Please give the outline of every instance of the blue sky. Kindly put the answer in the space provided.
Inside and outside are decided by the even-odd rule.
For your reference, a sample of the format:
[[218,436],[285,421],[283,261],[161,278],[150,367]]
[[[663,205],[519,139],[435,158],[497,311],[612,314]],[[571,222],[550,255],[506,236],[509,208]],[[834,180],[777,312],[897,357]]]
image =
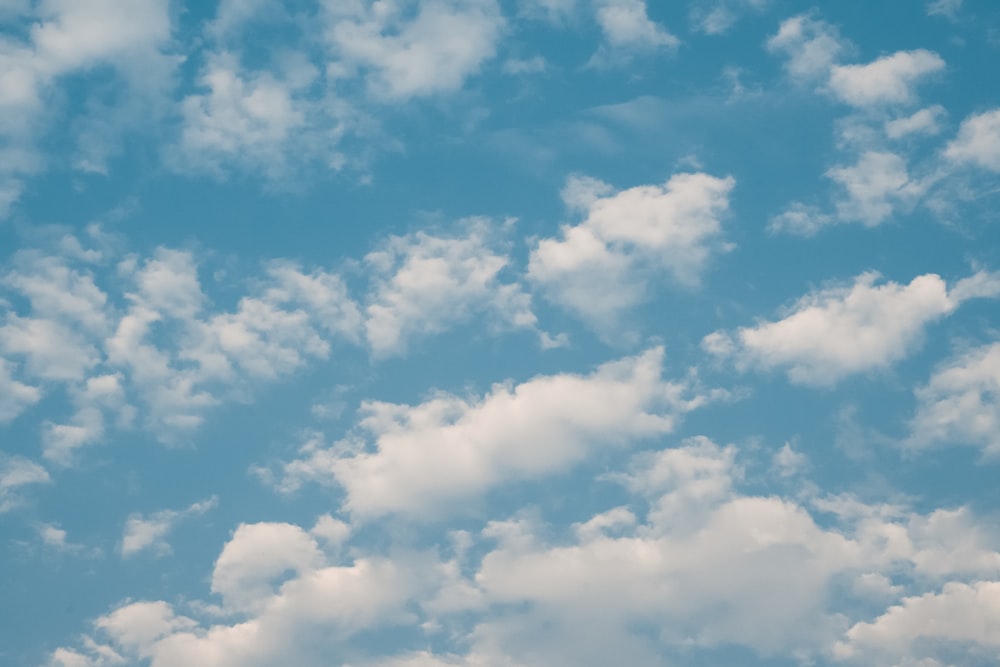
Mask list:
[[975,667],[994,664],[1000,645],[1000,236],[996,211],[1000,202],[1000,8],[988,0],[799,3],[776,0],[351,0],[303,1],[0,0],[0,664],[15,667],[330,667],[794,666]]

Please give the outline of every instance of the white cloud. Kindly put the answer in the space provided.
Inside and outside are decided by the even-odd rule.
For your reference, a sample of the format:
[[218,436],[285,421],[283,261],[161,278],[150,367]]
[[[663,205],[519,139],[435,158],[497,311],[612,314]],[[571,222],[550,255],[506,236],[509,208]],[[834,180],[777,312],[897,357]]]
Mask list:
[[600,329],[611,331],[622,315],[645,298],[647,284],[651,275],[666,273],[682,284],[695,285],[712,255],[727,248],[721,240],[721,217],[728,211],[730,191],[736,182],[731,178],[718,178],[702,173],[675,174],[662,186],[648,185],[615,192],[611,186],[595,179],[575,177],[569,180],[563,194],[567,205],[585,215],[584,221],[574,226],[563,226],[560,238],[541,239],[532,251],[528,271],[529,279],[541,287],[550,299],[581,315]]
[[670,49],[676,48],[680,43],[678,39],[649,18],[645,0],[595,0],[596,18],[603,33],[607,48],[613,53],[619,50],[631,51],[654,50],[663,48]]
[[916,389],[918,405],[916,414],[911,424],[911,433],[908,444],[914,447],[926,447],[934,445],[971,445],[981,447],[986,454],[992,456],[1000,455],[1000,342],[973,349],[942,365],[933,375],[927,385]]
[[365,260],[372,273],[372,285],[365,311],[365,329],[368,342],[375,354],[379,356],[403,352],[411,338],[441,332],[478,314],[489,314],[505,326],[533,328],[536,322],[528,295],[515,283],[502,281],[501,272],[510,264],[491,222],[481,218],[463,222],[463,233],[452,236],[439,236],[420,231],[412,235],[389,237],[381,248],[367,255]]
[[946,114],[946,110],[941,105],[935,105],[919,110],[908,116],[886,121],[884,126],[886,134],[890,139],[898,139],[915,134],[935,135],[940,132],[940,122]]
[[785,66],[788,73],[793,79],[802,82],[815,82],[825,79],[836,61],[847,49],[847,44],[843,41],[835,27],[823,21],[815,19],[806,13],[784,20],[780,26],[778,33],[770,38],[767,43],[768,51],[784,54],[788,59]]
[[797,202],[793,202],[786,210],[771,219],[768,225],[768,231],[775,233],[787,233],[802,236],[812,236],[819,232],[822,228],[836,222],[835,216],[822,212],[818,207]]
[[770,0],[704,0],[695,3],[691,13],[692,22],[698,30],[710,35],[719,35],[728,32],[744,14],[750,11],[762,11],[770,5]]
[[6,424],[13,420],[25,410],[39,401],[41,397],[41,392],[39,388],[26,384],[14,379],[11,370],[11,364],[0,357],[0,424]]
[[122,558],[129,558],[146,549],[152,549],[160,555],[170,553],[171,547],[165,538],[179,522],[187,518],[201,515],[217,506],[217,498],[213,497],[207,500],[198,502],[183,510],[163,510],[147,516],[136,514],[129,516],[125,524],[120,549]]
[[850,375],[884,368],[904,357],[920,344],[924,328],[931,323],[952,313],[964,300],[977,297],[996,297],[1000,292],[995,275],[981,273],[960,281],[950,291],[940,276],[929,274],[916,277],[906,286],[891,281],[877,286],[878,273],[866,273],[857,277],[852,285],[825,288],[806,295],[788,309],[783,319],[741,328],[734,333],[716,332],[705,337],[702,347],[719,357],[732,357],[740,368],[786,369],[789,380],[797,384],[830,385]]
[[[493,56],[505,22],[495,0],[433,0],[429,2],[375,3],[366,1],[350,3],[327,3],[326,38],[337,59],[331,66],[347,74],[358,68],[365,70],[369,91],[376,97],[387,101],[399,100],[457,90]],[[415,5],[412,15],[408,10]]]
[[947,583],[939,592],[905,598],[900,604],[892,607],[872,622],[860,622],[851,627],[844,640],[836,646],[835,653],[841,659],[856,659],[865,664],[883,660],[897,661],[903,656],[918,658],[934,654],[934,649],[957,644],[977,644],[983,647],[1000,647],[1000,636],[994,630],[1000,623],[1000,581],[981,581],[969,584],[958,582]]
[[324,561],[323,555],[313,538],[298,526],[284,523],[240,524],[216,561],[212,577],[211,590],[222,597],[224,610],[245,613],[259,611],[275,593],[272,581],[281,578],[287,578],[288,573],[300,574],[319,567]]
[[858,221],[869,227],[877,226],[891,217],[897,208],[910,208],[924,193],[929,185],[910,178],[905,160],[895,153],[880,151],[865,151],[854,165],[831,168],[825,175],[841,186],[847,196],[836,202],[838,218],[842,221]]
[[597,449],[628,446],[632,442],[670,432],[680,416],[710,399],[692,393],[686,384],[661,380],[663,351],[655,348],[639,356],[605,364],[588,376],[563,374],[537,377],[517,385],[496,385],[484,397],[470,400],[444,393],[415,406],[370,402],[362,407],[361,431],[372,436],[372,450],[349,452],[340,448],[324,449],[313,443],[304,449],[305,458],[284,465],[281,488],[292,490],[309,479],[340,484],[347,493],[345,509],[360,517],[369,518],[391,513],[424,516],[454,511],[458,500],[473,500],[506,480],[535,479],[579,463]]
[[[137,0],[124,6],[112,0],[44,0],[33,7],[31,26],[25,42],[7,39],[0,47],[0,134],[8,143],[0,167],[0,214],[4,214],[20,195],[25,177],[41,170],[46,160],[35,143],[46,126],[58,113],[42,102],[65,77],[86,72],[98,66],[108,65],[127,86],[128,96],[123,113],[115,115],[114,135],[138,123],[140,108],[147,113],[141,119],[146,122],[156,107],[151,101],[158,100],[170,83],[171,74],[178,61],[169,54],[172,27],[167,0]],[[100,153],[108,153],[108,136],[100,139],[88,131],[84,133],[96,153],[83,162],[93,162],[95,170],[101,170]],[[79,149],[86,152],[87,147],[81,143]],[[98,118],[89,118],[93,127]]]
[[0,452],[0,514],[9,511],[20,505],[23,501],[20,494],[23,487],[47,483],[51,481],[49,474],[43,467],[21,456],[13,456]]
[[[664,655],[736,645],[768,658],[815,662],[831,656],[866,664],[883,664],[871,659],[922,655],[927,645],[920,638],[991,643],[990,635],[974,623],[996,596],[989,583],[960,584],[955,577],[988,576],[1000,569],[1000,532],[965,507],[922,515],[898,506],[866,504],[850,496],[823,497],[807,494],[807,505],[773,495],[747,495],[740,491],[740,451],[698,436],[673,447],[636,454],[627,473],[610,475],[631,494],[628,504],[585,516],[568,531],[552,531],[528,513],[490,522],[478,533],[452,534],[454,560],[441,560],[442,545],[422,553],[389,544],[390,557],[371,554],[352,544],[348,564],[335,564],[344,552],[324,553],[315,538],[335,526],[336,541],[347,539],[348,525],[322,516],[311,531],[286,523],[241,524],[216,560],[211,591],[222,596],[222,607],[195,604],[219,620],[196,624],[162,602],[126,603],[94,624],[104,643],[85,637],[81,651],[58,649],[53,664],[97,666],[144,659],[159,667],[263,667],[280,663],[313,667],[333,662],[371,667],[481,667],[546,664],[555,667],[603,667],[620,659],[642,667],[660,665]],[[373,651],[367,640],[352,641],[359,631],[404,627],[395,656]],[[448,648],[469,647],[466,655],[428,653],[426,643],[446,638]],[[951,621],[950,605],[970,609]]]
[[926,11],[929,16],[943,16],[952,20],[957,19],[957,15],[962,8],[963,0],[929,0],[926,5]]
[[205,170],[222,176],[230,163],[258,171],[275,182],[291,178],[300,165],[315,160],[336,163],[335,146],[344,130],[336,116],[341,110],[335,105],[324,105],[310,89],[319,76],[318,70],[303,58],[289,60],[285,71],[245,72],[234,54],[222,52],[211,56],[199,79],[200,86],[208,92],[187,96],[182,103],[184,125],[172,162],[179,170]]
[[963,121],[956,139],[949,143],[944,153],[946,157],[954,162],[972,164],[994,172],[1000,172],[1000,107],[978,114],[971,115]]
[[900,51],[863,65],[838,65],[833,67],[830,73],[829,86],[836,97],[850,105],[862,107],[891,104],[910,104],[916,99],[914,87],[929,75],[941,72],[945,67],[945,61],[935,52],[919,49],[911,51]]

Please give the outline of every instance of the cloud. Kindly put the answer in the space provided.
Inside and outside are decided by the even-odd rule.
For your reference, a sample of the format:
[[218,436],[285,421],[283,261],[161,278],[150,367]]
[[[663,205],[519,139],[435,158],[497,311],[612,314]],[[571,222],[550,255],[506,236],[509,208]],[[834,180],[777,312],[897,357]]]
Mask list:
[[39,401],[42,394],[39,388],[26,384],[14,379],[11,370],[11,364],[0,357],[0,424],[6,424],[13,420],[28,408]]
[[159,555],[170,553],[171,547],[165,538],[181,520],[200,515],[216,507],[218,501],[215,496],[204,501],[197,502],[183,510],[162,510],[147,516],[138,513],[130,515],[126,521],[120,547],[120,554],[123,559],[129,558],[142,551],[152,549]]
[[958,15],[962,8],[963,0],[931,0],[926,3],[926,11],[929,16],[943,16],[952,20],[956,20]]
[[1000,595],[1000,581],[982,581],[972,583],[950,582],[938,592],[905,598],[900,604],[892,607],[872,622],[859,622],[848,630],[845,640],[836,646],[835,655],[842,659],[853,659],[870,665],[874,661],[888,659],[896,662],[903,656],[923,657],[956,645],[978,645],[984,648],[1000,647],[1000,638],[990,629],[1000,623],[1000,610],[996,601]]
[[562,226],[561,237],[541,239],[532,250],[528,270],[528,278],[541,288],[548,298],[583,317],[600,330],[610,332],[626,312],[646,298],[647,284],[654,275],[666,273],[683,285],[696,285],[711,256],[726,249],[722,239],[721,218],[728,212],[730,191],[736,182],[731,177],[719,178],[702,173],[687,173],[673,175],[665,184],[641,186],[615,192],[611,186],[595,179],[583,177],[570,178],[563,193],[564,200],[570,208],[583,214],[584,220],[575,226]]
[[494,224],[484,218],[461,222],[459,232],[453,236],[437,235],[421,231],[407,236],[393,236],[385,240],[380,248],[368,254],[365,261],[371,272],[371,286],[365,311],[365,333],[375,356],[403,353],[410,339],[441,332],[478,314],[489,314],[502,326],[534,328],[536,318],[532,311],[530,298],[516,282],[503,281],[501,274],[511,263],[503,247],[501,234]]
[[793,202],[780,214],[772,218],[768,225],[768,231],[774,233],[786,233],[806,237],[815,235],[823,228],[838,221],[832,215],[825,213],[818,207],[797,202]]
[[945,62],[938,54],[924,49],[909,51],[900,51],[863,65],[836,65],[830,71],[829,88],[837,98],[853,106],[862,107],[891,104],[910,104],[916,99],[914,87],[929,75],[941,72],[945,67]]
[[908,116],[886,121],[884,126],[886,134],[890,139],[898,139],[916,134],[934,135],[940,132],[940,122],[947,113],[945,109],[938,104],[919,110]]
[[326,7],[325,26],[326,40],[335,58],[334,67],[347,76],[360,69],[364,74],[369,92],[376,98],[388,102],[452,91],[460,88],[468,78],[478,72],[483,63],[494,56],[504,23],[500,9],[495,0],[434,0],[421,3],[331,3]]
[[0,134],[7,143],[0,162],[0,214],[4,216],[23,191],[25,178],[42,170],[47,160],[36,143],[58,114],[45,101],[66,77],[84,74],[100,66],[109,66],[128,91],[121,113],[105,113],[116,121],[112,125],[102,124],[97,116],[85,118],[76,157],[77,163],[97,171],[104,170],[103,161],[112,150],[116,135],[155,114],[157,103],[170,85],[170,77],[178,61],[169,53],[172,30],[168,1],[164,0],[138,0],[123,7],[111,0],[46,0],[35,5],[25,40],[6,39],[0,49]]
[[[94,637],[84,637],[82,649],[57,649],[53,664],[96,666],[131,660],[148,660],[159,667],[261,667],[283,661],[306,667],[340,663],[372,667],[482,667],[486,665],[546,664],[555,667],[600,667],[624,656],[630,665],[653,667],[669,656],[724,647],[744,647],[760,658],[813,662],[830,657],[872,665],[872,658],[926,655],[926,639],[991,643],[990,635],[946,612],[951,604],[977,612],[993,593],[990,582],[964,583],[961,578],[990,576],[1000,570],[1000,532],[966,507],[921,514],[902,506],[867,504],[850,495],[823,496],[807,491],[799,500],[740,491],[745,452],[698,435],[675,445],[635,454],[625,470],[603,478],[623,486],[627,504],[584,515],[567,530],[554,530],[529,511],[486,523],[481,530],[452,535],[454,544],[417,552],[394,543],[385,557],[353,543],[347,555],[323,550],[316,538],[335,524],[338,542],[348,538],[346,524],[322,516],[311,531],[289,523],[241,524],[221,550],[210,586],[223,600],[202,623],[180,616],[171,605],[158,601],[127,602],[94,622]],[[367,632],[399,627],[399,643],[373,651]],[[467,647],[468,653],[430,653],[425,647],[448,632],[442,647]]]
[[778,33],[768,39],[766,46],[770,52],[784,54],[788,59],[785,65],[786,70],[792,79],[801,82],[816,82],[826,78],[834,64],[847,49],[848,45],[840,36],[835,27],[828,23],[814,18],[806,13],[785,20],[781,23]]
[[842,187],[846,196],[836,202],[838,219],[842,221],[858,221],[868,227],[877,226],[891,217],[897,208],[910,208],[926,191],[928,184],[910,178],[904,158],[892,152],[880,151],[866,151],[860,155],[855,165],[830,168],[825,175]]
[[211,54],[199,80],[200,87],[207,92],[190,95],[181,102],[184,122],[179,141],[171,157],[171,165],[181,171],[205,171],[222,177],[231,165],[260,173],[273,182],[291,181],[307,164],[316,163],[328,168],[338,168],[344,159],[335,148],[348,127],[351,112],[346,105],[324,100],[314,89],[320,75],[318,69],[302,56],[286,56],[283,66],[260,72],[245,72],[237,56],[226,51]]
[[995,172],[1000,172],[1000,108],[968,116],[961,124],[958,135],[946,148],[944,154],[949,160],[961,164],[970,164]]
[[675,49],[680,45],[680,40],[649,18],[645,0],[595,0],[596,20],[602,31],[605,43],[604,49],[594,57],[598,60],[605,60],[620,52],[653,51],[659,49]]
[[942,364],[935,372],[925,386],[916,389],[917,411],[911,423],[911,434],[906,444],[918,449],[932,446],[969,445],[980,447],[987,456],[1000,455],[1000,342],[972,349]]
[[884,368],[904,357],[920,344],[924,327],[950,314],[966,299],[981,297],[997,297],[1000,287],[995,274],[980,273],[960,281],[949,290],[943,280],[935,274],[920,275],[905,286],[891,281],[877,286],[878,274],[869,271],[855,278],[853,285],[824,288],[804,296],[787,309],[784,319],[762,322],[752,327],[744,327],[731,334],[719,331],[705,337],[702,344],[707,351],[722,358],[732,358],[739,368],[785,369],[790,382],[808,385],[831,385],[850,375]]
[[764,11],[770,4],[770,0],[704,0],[695,3],[691,11],[691,19],[696,29],[710,35],[720,35],[729,31],[744,14],[750,11]]
[[50,483],[51,479],[45,468],[23,457],[0,452],[0,513],[8,512],[22,504],[23,500],[21,493],[22,488],[34,485]]
[[473,500],[502,483],[520,479],[536,479],[582,462],[591,452],[610,447],[617,448],[670,432],[681,415],[709,401],[709,396],[696,394],[684,383],[661,380],[663,351],[655,348],[643,354],[608,363],[586,376],[565,374],[537,377],[517,385],[499,384],[481,398],[467,399],[445,393],[414,406],[372,402],[363,404],[360,430],[371,438],[372,446],[353,453],[323,448],[314,443],[304,449],[305,458],[285,464],[280,488],[292,491],[307,480],[338,483],[346,492],[345,510],[365,520],[390,513],[426,517],[454,511],[460,501]]

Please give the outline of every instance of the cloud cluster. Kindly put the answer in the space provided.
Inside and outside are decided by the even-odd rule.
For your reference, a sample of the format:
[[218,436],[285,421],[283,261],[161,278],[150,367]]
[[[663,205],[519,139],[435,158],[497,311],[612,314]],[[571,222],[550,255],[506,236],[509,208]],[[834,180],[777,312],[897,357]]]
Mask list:
[[[95,635],[77,649],[61,648],[52,655],[52,666],[107,666],[118,660],[145,658],[158,667],[198,664],[213,667],[265,665],[280,660],[306,666],[337,660],[354,665],[605,665],[616,657],[651,667],[694,648],[740,646],[761,657],[785,656],[808,661],[832,659],[843,664],[881,664],[905,658],[930,664],[946,650],[969,656],[994,644],[992,635],[963,620],[988,616],[1000,566],[1000,534],[966,508],[921,514],[899,506],[867,504],[851,496],[808,496],[803,500],[742,492],[740,451],[698,436],[676,446],[639,453],[626,469],[612,476],[629,494],[629,503],[587,516],[567,533],[553,532],[536,516],[525,514],[487,522],[477,533],[455,532],[452,549],[400,549],[384,556],[352,546],[349,527],[326,515],[310,530],[288,523],[241,524],[217,557],[210,588],[222,601],[205,621],[186,616],[164,601],[129,602],[94,622]],[[396,627],[412,627],[417,634],[393,656],[372,656],[363,639],[364,633]],[[421,647],[443,629],[455,637],[466,653],[434,653]]]

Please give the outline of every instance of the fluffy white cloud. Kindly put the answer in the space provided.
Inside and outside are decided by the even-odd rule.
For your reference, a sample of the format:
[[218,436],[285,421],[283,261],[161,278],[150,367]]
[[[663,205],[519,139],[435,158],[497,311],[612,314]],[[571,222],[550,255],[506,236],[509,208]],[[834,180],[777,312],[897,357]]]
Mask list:
[[[442,560],[436,549],[422,553],[391,545],[391,557],[367,554],[353,543],[348,564],[336,564],[342,552],[324,552],[316,538],[332,528],[341,542],[350,528],[330,517],[321,517],[311,531],[284,523],[241,524],[221,552],[212,577],[212,592],[222,596],[222,607],[197,604],[215,619],[198,625],[162,602],[127,603],[94,623],[104,642],[87,637],[80,651],[62,648],[53,655],[53,665],[105,665],[146,658],[158,667],[262,667],[283,661],[309,667],[338,662],[369,667],[491,667],[495,665],[604,666],[618,656],[643,667],[661,664],[664,655],[718,646],[743,646],[763,657],[783,656],[805,662],[830,657],[856,661],[923,656],[922,638],[990,643],[990,635],[970,620],[988,612],[996,596],[989,583],[963,584],[955,578],[995,575],[1000,567],[1000,532],[965,507],[920,515],[904,507],[866,504],[853,497],[804,495],[805,504],[773,495],[749,495],[741,491],[741,452],[697,436],[676,446],[635,455],[626,472],[604,477],[624,485],[630,504],[585,516],[568,531],[552,531],[530,513],[488,523],[477,533],[453,534],[454,560]],[[402,643],[397,656],[373,655],[368,644],[351,641],[361,631],[400,625],[430,633]],[[436,655],[419,650],[442,630],[469,653]],[[951,603],[971,609],[952,623],[948,610]]]
[[612,51],[621,49],[628,50],[653,50],[661,48],[676,48],[680,43],[678,39],[649,18],[645,0],[595,0],[596,18],[603,33],[606,44]]
[[102,126],[109,136],[121,132],[122,126],[137,125],[141,107],[144,122],[156,108],[152,100],[159,100],[170,83],[170,76],[178,61],[168,54],[172,28],[168,0],[139,0],[123,5],[113,0],[44,0],[31,7],[32,24],[24,42],[7,38],[0,46],[0,135],[6,142],[0,167],[0,216],[19,198],[25,177],[42,169],[46,160],[35,144],[45,125],[56,113],[43,102],[60,80],[70,75],[80,74],[99,66],[109,66],[128,87],[130,103],[124,105],[124,114],[113,115],[118,127],[111,128],[94,116],[84,123],[78,160],[92,170],[103,171],[102,161],[110,150],[105,144],[115,140],[92,130]]
[[841,659],[856,659],[863,664],[889,660],[895,663],[902,657],[922,658],[948,645],[975,644],[995,650],[1000,644],[1000,637],[995,630],[1000,624],[1000,581],[981,581],[969,584],[958,582],[947,583],[940,591],[907,598],[871,622],[858,622],[847,632],[845,640],[836,646],[835,654]]
[[176,151],[172,157],[173,165],[180,170],[205,170],[222,176],[231,163],[259,172],[272,181],[283,181],[293,176],[302,165],[316,160],[335,167],[341,159],[334,149],[344,131],[342,114],[347,112],[345,107],[326,103],[311,90],[320,72],[303,57],[287,57],[283,68],[253,73],[244,71],[235,55],[223,51],[211,56],[198,81],[206,92],[190,95],[182,103],[184,124]]
[[996,172],[1000,172],[1000,108],[969,116],[963,121],[956,139],[949,143],[945,151],[945,156],[954,162],[972,164]]
[[944,364],[933,375],[927,385],[916,390],[918,405],[916,414],[911,425],[911,435],[908,441],[912,447],[925,447],[935,445],[972,445],[981,447],[986,454],[993,456],[1000,454],[1000,342],[970,350]]
[[147,516],[136,514],[130,515],[126,521],[120,547],[121,558],[128,558],[146,549],[152,549],[161,555],[169,553],[171,549],[165,538],[179,522],[187,518],[201,515],[217,506],[217,499],[214,497],[207,500],[198,502],[183,510],[163,510]]
[[780,214],[771,219],[768,226],[768,231],[775,233],[788,233],[801,236],[811,236],[816,234],[824,227],[837,222],[835,217],[822,211],[818,207],[797,202],[793,202]]
[[211,590],[222,597],[224,609],[236,612],[249,612],[258,611],[274,593],[272,581],[290,572],[301,573],[318,567],[324,560],[323,555],[313,538],[298,526],[282,523],[240,524],[216,561],[212,577]]
[[723,250],[721,217],[728,211],[730,191],[736,182],[731,178],[718,178],[702,173],[675,174],[663,185],[640,186],[617,192],[609,185],[590,178],[570,178],[563,194],[568,207],[585,215],[583,221],[575,226],[563,226],[560,238],[541,239],[532,251],[528,271],[529,279],[540,286],[550,299],[581,315],[600,329],[610,331],[625,312],[644,299],[649,278],[658,273],[668,273],[680,284],[695,285],[712,255]]
[[904,357],[920,343],[924,328],[932,322],[950,314],[965,300],[978,297],[994,297],[1000,294],[1000,284],[994,274],[980,273],[960,281],[950,291],[943,279],[933,274],[917,276],[907,286],[890,281],[877,286],[877,273],[866,273],[857,277],[852,285],[827,288],[805,295],[789,308],[782,319],[741,328],[734,333],[716,332],[705,337],[703,347],[712,354],[733,358],[739,367],[785,368],[790,381],[800,384],[829,385],[849,375],[883,368]]
[[886,134],[890,139],[898,139],[915,134],[935,135],[940,131],[940,122],[946,114],[946,110],[941,105],[934,105],[919,110],[908,116],[902,117],[887,121],[884,126]]
[[784,20],[780,26],[778,33],[770,38],[767,43],[767,50],[785,55],[788,59],[785,66],[788,73],[793,79],[802,82],[815,82],[826,78],[834,64],[846,50],[847,46],[838,33],[835,27],[823,21],[814,18],[807,14],[803,14]]
[[367,255],[365,259],[372,272],[370,293],[365,311],[365,327],[368,343],[377,356],[403,352],[411,338],[440,332],[477,314],[491,314],[499,323],[514,327],[534,327],[536,319],[531,309],[530,297],[515,283],[502,281],[500,274],[510,262],[500,245],[497,232],[487,220],[476,219],[464,222],[462,233],[452,236],[443,236],[420,232],[406,236],[392,236],[379,249]]
[[43,467],[23,457],[10,455],[0,452],[0,513],[9,511],[21,504],[22,500],[20,493],[23,487],[51,482],[49,474]]
[[472,500],[506,480],[539,478],[578,463],[599,448],[626,446],[635,441],[671,432],[679,416],[709,400],[707,396],[692,394],[686,384],[661,379],[663,351],[655,348],[639,356],[605,364],[587,376],[565,374],[537,377],[517,385],[497,384],[483,398],[472,400],[444,393],[415,406],[370,402],[362,407],[361,431],[372,436],[372,449],[352,452],[339,446],[327,450],[314,443],[304,449],[305,458],[284,465],[281,487],[289,491],[309,479],[339,483],[347,493],[345,508],[359,517],[368,518],[391,513],[424,516],[454,511],[461,500]]
[[0,357],[0,424],[6,424],[14,419],[29,407],[37,403],[41,396],[41,390],[36,387],[26,384],[14,379],[11,370],[11,364]]
[[890,104],[908,104],[915,100],[914,88],[923,79],[944,69],[946,63],[937,53],[920,49],[911,51],[901,51],[862,65],[838,65],[833,67],[830,73],[829,86],[836,97],[851,105],[861,107]]
[[926,191],[927,184],[912,179],[908,172],[905,160],[894,152],[868,151],[862,154],[854,165],[832,168],[825,175],[842,187],[846,196],[836,202],[838,218],[842,221],[858,221],[869,227],[877,226],[890,218],[897,208],[911,207]]
[[504,21],[496,0],[434,0],[420,3],[402,2],[385,3],[364,1],[348,3],[326,3],[326,39],[337,60],[331,65],[333,75],[349,75],[356,69],[364,70],[370,92],[376,97],[387,101],[408,99],[414,97],[455,90],[480,69],[483,63],[494,56]]

